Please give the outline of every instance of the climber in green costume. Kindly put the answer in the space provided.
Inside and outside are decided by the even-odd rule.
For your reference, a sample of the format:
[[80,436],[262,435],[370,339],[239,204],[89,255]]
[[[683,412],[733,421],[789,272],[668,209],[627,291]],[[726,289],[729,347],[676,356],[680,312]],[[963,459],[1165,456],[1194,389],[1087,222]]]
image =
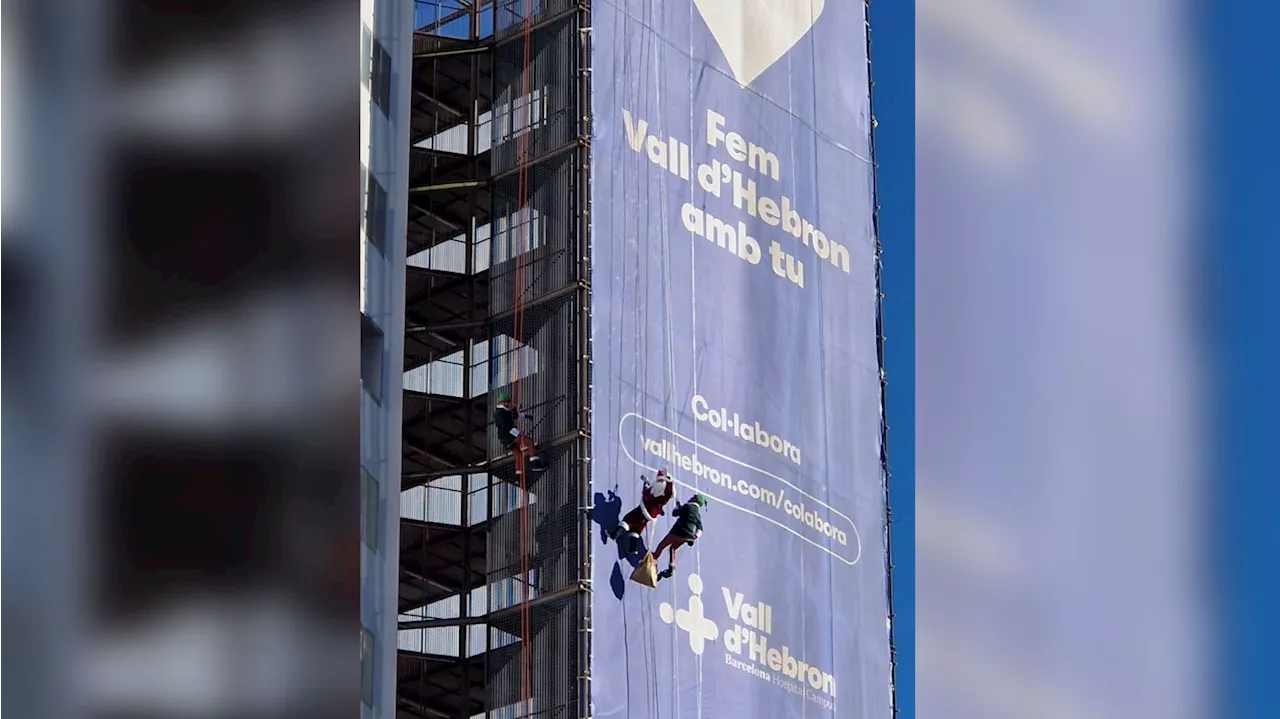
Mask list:
[[670,578],[674,573],[677,548],[686,545],[692,546],[701,535],[703,530],[701,514],[707,503],[706,497],[700,493],[695,495],[686,503],[677,503],[672,515],[676,520],[671,529],[653,552],[655,560],[659,558],[664,550],[669,550],[668,567],[657,575],[659,579]]

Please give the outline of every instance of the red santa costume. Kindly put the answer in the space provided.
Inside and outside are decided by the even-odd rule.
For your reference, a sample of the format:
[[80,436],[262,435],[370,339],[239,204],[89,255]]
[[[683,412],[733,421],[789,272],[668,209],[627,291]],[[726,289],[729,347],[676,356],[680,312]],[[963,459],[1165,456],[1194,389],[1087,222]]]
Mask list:
[[639,505],[625,515],[613,533],[613,537],[616,541],[623,533],[629,534],[635,541],[646,528],[648,522],[666,513],[664,507],[675,495],[674,484],[663,470],[659,470],[656,479],[652,482],[642,477],[644,484]]

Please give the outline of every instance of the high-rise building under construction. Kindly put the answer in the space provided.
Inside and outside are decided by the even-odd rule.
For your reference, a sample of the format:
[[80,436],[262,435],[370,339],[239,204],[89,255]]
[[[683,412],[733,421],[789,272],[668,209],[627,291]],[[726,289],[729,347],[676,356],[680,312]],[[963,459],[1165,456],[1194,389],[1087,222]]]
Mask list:
[[[366,700],[374,716],[399,717],[733,717],[891,717],[893,709],[880,299],[866,5],[815,0],[417,0],[364,0],[368,99],[364,170],[366,274],[363,423],[369,568],[398,562],[395,621],[381,570],[366,573]],[[658,512],[641,500],[663,469],[675,494]]]

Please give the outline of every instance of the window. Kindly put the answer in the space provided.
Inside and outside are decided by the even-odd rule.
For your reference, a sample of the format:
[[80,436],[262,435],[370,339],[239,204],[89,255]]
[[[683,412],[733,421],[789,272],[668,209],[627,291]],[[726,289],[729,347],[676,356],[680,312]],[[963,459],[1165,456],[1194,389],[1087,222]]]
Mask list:
[[380,404],[382,400],[384,379],[383,372],[384,341],[382,332],[367,316],[361,313],[361,386]]
[[362,467],[361,472],[362,496],[362,512],[361,523],[362,537],[369,548],[376,553],[378,549],[378,538],[380,534],[380,526],[379,519],[381,514],[380,510],[379,485],[377,480]]
[[391,117],[391,82],[392,78],[391,57],[377,38],[372,38],[372,64],[370,93],[373,101],[386,116]]
[[367,174],[367,192],[365,200],[366,235],[371,243],[385,255],[386,251],[387,209],[387,193],[374,174],[371,172]]
[[370,88],[371,68],[373,53],[373,41],[372,34],[369,28],[362,24],[361,49],[361,80],[366,89]]
[[[361,207],[365,207],[367,200],[367,190],[369,182],[368,172],[367,168],[362,161],[360,164],[360,199]],[[366,230],[366,212],[361,212],[361,230]]]
[[361,632],[361,695],[363,703],[370,707],[374,707],[374,680],[375,642],[372,633],[362,627]]

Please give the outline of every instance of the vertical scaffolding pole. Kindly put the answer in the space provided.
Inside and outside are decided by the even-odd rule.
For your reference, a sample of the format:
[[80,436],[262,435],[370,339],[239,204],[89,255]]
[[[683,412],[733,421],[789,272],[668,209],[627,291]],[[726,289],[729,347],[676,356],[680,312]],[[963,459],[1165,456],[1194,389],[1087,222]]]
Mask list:
[[[494,145],[497,141],[497,130],[500,126],[497,101],[497,57],[491,46],[488,53],[490,64],[488,95],[490,99],[490,157]],[[490,686],[495,670],[491,660],[496,638],[496,628],[490,623],[486,623],[485,684],[484,691],[486,715],[495,709],[493,698],[494,694]],[[489,256],[487,264],[489,271],[493,270],[495,252],[498,242],[494,219],[495,194],[491,191],[489,197]],[[494,508],[495,502],[495,478],[492,472],[486,474],[487,496],[486,532],[491,531],[495,524]],[[487,368],[489,379],[487,386],[491,393],[494,373],[493,359],[495,346],[493,325],[489,321],[487,328],[489,362]],[[496,32],[498,17],[498,0],[491,0],[488,7],[491,19],[490,26],[492,32]],[[494,598],[493,585],[489,583],[487,593],[489,612],[494,609]],[[486,548],[489,553],[493,553],[492,536]],[[491,561],[486,556],[486,571]],[[491,399],[485,406],[492,405]],[[478,90],[478,81],[474,90]]]
[[[471,540],[472,536],[471,507],[471,475],[463,473],[460,478],[461,500],[462,566],[459,600],[459,660],[463,686],[469,687],[471,674],[470,630],[472,581],[471,560]],[[474,404],[471,400],[472,392],[472,374],[470,370],[474,351],[474,342],[468,341],[463,353],[463,375],[462,390],[466,406],[465,413],[467,426],[471,426]],[[469,700],[458,701],[458,719],[470,719]],[[472,464],[472,444],[468,442],[464,460],[468,466]],[[472,243],[469,237],[466,253],[469,267]],[[466,691],[468,700],[471,692],[468,687]]]
[[579,593],[577,610],[578,628],[578,679],[577,714],[581,717],[591,717],[592,598],[593,588],[591,577],[594,546],[591,540],[591,420],[592,382],[590,257],[591,253],[590,180],[591,155],[590,150],[591,124],[590,82],[591,33],[589,4],[580,4],[577,22],[574,111],[579,145],[574,206],[576,245],[575,279],[580,287],[578,293],[575,349],[578,355],[576,404],[578,428],[585,433],[586,440],[579,440],[580,452],[577,475],[578,489],[578,552],[579,582],[586,590]]
[[[462,596],[460,604],[463,610],[459,641],[462,684],[466,689],[466,698],[458,703],[458,719],[470,719],[471,653],[469,643],[471,634],[472,552],[471,543],[473,528],[471,513],[472,475],[464,472],[461,479],[463,494],[461,521],[463,525],[462,554],[463,567]],[[473,187],[468,190],[468,218],[464,256],[464,270],[467,274],[468,316],[475,311],[475,263],[477,190]],[[473,53],[469,59],[469,65],[472,91],[468,111],[466,144],[470,167],[470,176],[474,178],[479,176],[476,136],[478,122],[477,111],[478,104],[475,93],[478,83],[478,57]],[[475,426],[473,373],[475,341],[468,339],[463,354],[463,401],[466,405],[464,422],[467,429]],[[470,10],[470,39],[478,39],[477,7],[473,4]],[[474,442],[467,441],[463,461],[468,468],[475,465]],[[487,649],[489,639],[486,631],[485,644]]]

